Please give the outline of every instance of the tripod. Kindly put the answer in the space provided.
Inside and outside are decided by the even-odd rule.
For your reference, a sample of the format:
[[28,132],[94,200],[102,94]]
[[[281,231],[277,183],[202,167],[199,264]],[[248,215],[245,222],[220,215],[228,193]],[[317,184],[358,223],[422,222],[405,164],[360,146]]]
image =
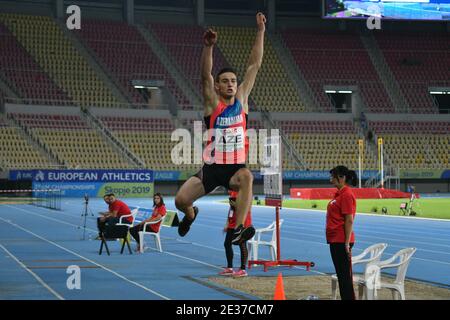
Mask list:
[[[416,197],[414,191],[411,195],[409,203],[407,210],[407,214],[411,216],[416,216],[417,214],[417,208],[419,208],[419,202],[416,201],[417,198]],[[416,210],[416,211],[413,210],[413,206],[415,206]]]
[[[83,222],[83,236],[82,240],[85,240],[86,225],[87,221],[87,217],[89,214],[93,217],[95,216],[89,207],[89,196],[86,194],[85,193],[84,200],[84,208],[81,215]],[[78,228],[80,228],[79,226]]]

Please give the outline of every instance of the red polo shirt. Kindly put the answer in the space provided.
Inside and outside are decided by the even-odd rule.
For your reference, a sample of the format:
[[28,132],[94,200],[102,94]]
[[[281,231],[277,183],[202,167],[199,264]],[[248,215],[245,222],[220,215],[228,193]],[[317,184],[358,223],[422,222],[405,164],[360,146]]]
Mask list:
[[[345,221],[345,215],[350,214],[355,218],[356,210],[356,200],[354,195],[350,187],[346,186],[334,194],[334,199],[330,201],[327,207],[326,228],[326,235],[327,243],[345,243],[345,229],[344,225]],[[351,233],[350,243],[354,243],[355,239],[354,232]]]
[[[155,206],[153,210],[151,218],[154,218],[160,215],[163,217],[166,215],[166,209],[165,205],[160,205],[162,206]],[[152,231],[156,233],[159,232],[160,227],[162,220],[161,221],[155,224],[148,225],[152,230]]]
[[[128,215],[131,214],[131,211],[127,205],[123,201],[119,200],[115,200],[114,202],[109,205],[109,210],[110,212],[117,211],[117,218],[119,218],[124,215]],[[125,220],[129,223],[133,222],[131,217],[128,217],[123,220]]]

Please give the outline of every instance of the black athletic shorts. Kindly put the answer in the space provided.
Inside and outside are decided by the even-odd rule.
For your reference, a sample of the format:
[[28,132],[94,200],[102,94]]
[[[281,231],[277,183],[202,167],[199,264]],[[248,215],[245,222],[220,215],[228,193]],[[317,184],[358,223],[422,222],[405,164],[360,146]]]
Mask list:
[[230,180],[235,173],[240,169],[246,167],[245,164],[204,164],[201,170],[193,176],[200,178],[205,190],[205,194],[209,193],[219,186],[223,186],[229,190],[230,188],[229,184]]

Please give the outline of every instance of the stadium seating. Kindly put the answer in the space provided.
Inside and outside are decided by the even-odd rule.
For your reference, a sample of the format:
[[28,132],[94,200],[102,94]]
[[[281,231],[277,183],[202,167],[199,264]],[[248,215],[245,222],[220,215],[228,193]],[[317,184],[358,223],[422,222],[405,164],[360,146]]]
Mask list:
[[[257,140],[253,142],[249,137],[249,152],[247,160],[247,165],[250,170],[260,170],[261,166],[258,152],[259,153],[260,142],[261,141]],[[259,134],[259,130],[261,129],[265,129],[262,122],[259,120],[249,120],[248,123],[247,128],[256,130],[256,134]],[[255,146],[252,147],[251,143],[258,143],[257,149]],[[251,163],[251,159],[256,159],[257,163]],[[267,134],[270,135],[270,131],[268,130]]]
[[138,157],[144,161],[147,167],[157,170],[193,170],[193,165],[188,164],[176,165],[171,161],[171,152],[177,143],[171,141],[171,133],[167,132],[134,131],[121,131],[115,133]]
[[206,130],[206,126],[204,120],[199,118],[197,119],[181,119],[180,118],[182,127],[192,132],[193,132],[194,128],[194,122],[201,122],[202,126],[202,131],[204,131]]
[[369,125],[372,129],[375,132],[380,134],[381,133],[413,133],[415,132],[414,123],[409,122],[405,122],[383,121],[369,121]]
[[84,120],[80,116],[74,115],[64,115],[26,114],[16,113],[11,115],[23,125],[29,128],[32,134],[42,143],[66,166],[70,168],[84,169],[115,168],[131,168],[127,161],[121,158],[119,153],[110,146],[98,132],[90,128]]
[[415,122],[414,124],[418,131],[422,133],[445,134],[450,135],[450,122],[437,122],[423,121],[421,122]]
[[437,113],[438,109],[428,91],[429,86],[450,86],[450,79],[449,74],[450,64],[450,60],[448,56],[448,34],[436,33],[376,33],[375,36],[378,44],[384,55],[385,59],[392,71],[400,86],[402,91],[408,102],[411,108],[411,113]]
[[[50,17],[9,14],[0,14],[0,77],[29,103],[38,104],[43,101],[54,105],[115,106],[118,101]],[[321,112],[337,112],[323,90],[325,85],[358,86],[368,112],[383,113],[396,111],[382,84],[358,35],[350,32],[286,29],[281,34],[285,44],[315,95]],[[141,105],[146,101],[130,84],[133,79],[159,79],[164,81],[181,109],[194,108],[135,27],[121,22],[84,19],[82,29],[74,32],[95,57],[134,104]],[[413,112],[436,113],[437,109],[427,90],[429,86],[450,86],[448,50],[446,34],[376,34],[376,39]],[[31,115],[15,113],[14,117],[30,129],[32,134],[70,168],[125,168],[131,165],[79,116],[38,114]],[[450,123],[442,122],[371,121],[368,126],[376,135],[384,138],[387,158],[395,166],[405,169],[439,169],[449,166],[449,149]],[[359,135],[350,121],[307,121],[285,120],[276,122],[311,170],[327,170],[339,163],[357,169]],[[169,139],[175,127],[170,118],[139,118],[120,116],[101,116],[102,122],[151,168],[158,170],[196,170],[200,165],[174,165],[170,153],[176,144]],[[255,104],[271,112],[306,112],[294,83],[290,79],[269,38],[265,39],[264,62],[251,96]],[[160,24],[151,23],[147,25],[167,51],[174,63],[201,95],[199,63],[201,57],[203,28],[195,26]],[[231,64],[236,70],[241,81],[255,37],[255,29],[242,27],[216,27],[220,37],[214,55],[214,74],[223,67]],[[43,167],[49,163],[36,151],[38,156],[34,155],[21,159],[11,155],[8,166],[15,161],[22,167]],[[2,136],[27,143],[17,131],[4,122],[1,126]],[[366,146],[364,168],[376,169],[376,158]],[[285,151],[282,165],[285,170],[296,169]],[[262,129],[265,125],[260,120],[249,120],[248,128]],[[194,120],[180,118],[178,123],[192,131]],[[259,170],[260,164],[251,164],[250,169]],[[0,104],[5,95],[0,93]],[[89,155],[81,158],[80,153]]]
[[0,118],[0,169],[23,169],[44,168],[48,168],[52,166],[52,163],[29,143],[20,133],[18,128],[9,125],[1,115]]
[[374,68],[369,56],[357,34],[338,32],[325,32],[313,30],[295,29],[289,29],[282,32],[282,36],[287,47],[291,52],[296,63],[308,82],[320,105],[320,109],[326,112],[335,112],[333,107],[323,88],[325,85],[346,86],[358,86],[368,111],[373,112],[396,112]]
[[[287,71],[279,59],[270,41],[266,38],[265,43],[263,64],[258,74],[251,96],[257,106],[269,111],[278,112],[305,112],[305,107],[301,99],[295,86],[287,75]],[[250,53],[255,40],[256,32],[255,28],[233,27],[217,27],[218,37],[218,46],[226,58],[238,73],[238,79],[242,80],[245,73]]]
[[35,104],[39,104],[43,102],[42,100],[50,100],[52,105],[58,103],[52,100],[61,101],[57,104],[62,104],[66,105],[71,103],[67,94],[60,89],[48,76],[22,46],[18,42],[12,33],[0,22],[0,63],[1,77],[6,80],[9,85],[23,98],[25,103]]
[[101,121],[111,130],[115,131],[116,130],[120,131],[121,130],[144,131],[165,131],[170,132],[175,129],[170,119],[148,118],[135,118],[113,117],[100,117]]
[[[148,27],[154,32],[158,39],[166,48],[176,64],[177,64],[186,77],[194,86],[197,90],[200,97],[202,93],[200,74],[200,59],[203,46],[203,38],[204,29],[196,26],[157,24],[150,24]],[[214,51],[213,58],[214,60],[212,74],[215,75],[218,71],[224,67],[229,66],[218,47],[216,46]],[[176,35],[176,41],[174,41],[174,35]]]
[[111,131],[133,152],[145,163],[146,167],[156,170],[192,170],[198,167],[198,165],[187,164],[179,165],[175,165],[171,158],[171,150],[180,142],[171,141],[171,133],[175,128],[170,119],[152,118],[103,117],[102,117],[99,118],[105,125]]
[[[170,119],[153,118],[109,117],[102,116],[100,119],[106,127],[114,133],[118,138],[124,142],[127,147],[135,153],[138,157],[144,161],[147,167],[157,170],[196,170],[201,166],[197,164],[174,164],[171,158],[172,149],[180,142],[175,141],[171,141],[171,135],[175,128]],[[198,119],[180,119],[183,127],[193,132],[193,121],[198,121]],[[262,123],[258,120],[251,120],[248,127],[258,129],[262,128]],[[252,164],[249,168],[257,170],[261,167],[257,164]],[[191,141],[191,156],[194,156],[194,149],[193,141]],[[205,132],[206,128],[203,122],[202,132]]]
[[186,96],[180,90],[173,79],[141,35],[136,28],[125,23],[111,21],[89,20],[83,21],[84,28],[76,32],[85,45],[91,49],[96,55],[98,59],[105,67],[109,69],[118,82],[131,99],[134,104],[142,104],[145,102],[142,96],[131,84],[131,80],[164,80],[166,85],[180,107],[187,109],[192,109],[190,102]]
[[394,167],[402,169],[441,169],[449,166],[450,151],[450,124],[446,122],[389,122],[375,121],[377,122],[369,122],[369,126],[378,136],[384,138],[384,149],[390,162]]
[[[310,170],[329,170],[339,163],[347,166],[352,169],[358,169],[358,143],[359,135],[357,134],[353,125],[350,121],[283,121],[278,124],[299,153]],[[376,169],[376,159],[365,145],[364,161],[363,165],[364,169]],[[284,169],[290,169],[291,165],[284,163]]]
[[277,126],[282,129],[283,132],[288,133],[300,132],[303,133],[327,133],[331,134],[350,133],[354,133],[355,129],[353,125],[350,121],[278,121]]
[[35,16],[8,14],[0,14],[0,19],[15,36],[20,43],[33,57],[41,67],[53,80],[58,86],[70,96],[75,104],[82,106],[92,106],[107,107],[118,103],[118,100],[99,78],[84,59],[77,51],[56,24],[50,17],[42,16]]

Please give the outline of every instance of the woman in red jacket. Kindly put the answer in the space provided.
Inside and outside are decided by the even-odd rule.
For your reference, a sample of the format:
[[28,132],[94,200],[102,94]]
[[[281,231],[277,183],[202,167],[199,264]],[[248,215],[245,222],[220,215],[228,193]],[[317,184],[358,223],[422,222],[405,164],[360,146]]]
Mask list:
[[[142,231],[145,223],[153,221],[160,219],[166,215],[166,209],[162,195],[160,193],[156,193],[153,197],[153,211],[151,217],[141,222],[135,226],[129,229],[130,233],[135,240],[137,244],[136,251],[139,252],[140,248],[139,235],[139,231]],[[153,232],[158,232],[161,224],[162,220],[160,222],[153,224],[147,225],[146,231]]]
[[355,240],[353,229],[353,223],[356,212],[356,199],[351,189],[348,185],[356,186],[357,178],[355,171],[349,170],[344,166],[338,166],[330,171],[330,181],[338,190],[333,199],[329,203],[327,208],[326,227],[326,236],[327,242],[330,246],[330,252],[336,272],[339,285],[341,300],[355,300],[353,281],[351,255],[351,250],[354,244]]

